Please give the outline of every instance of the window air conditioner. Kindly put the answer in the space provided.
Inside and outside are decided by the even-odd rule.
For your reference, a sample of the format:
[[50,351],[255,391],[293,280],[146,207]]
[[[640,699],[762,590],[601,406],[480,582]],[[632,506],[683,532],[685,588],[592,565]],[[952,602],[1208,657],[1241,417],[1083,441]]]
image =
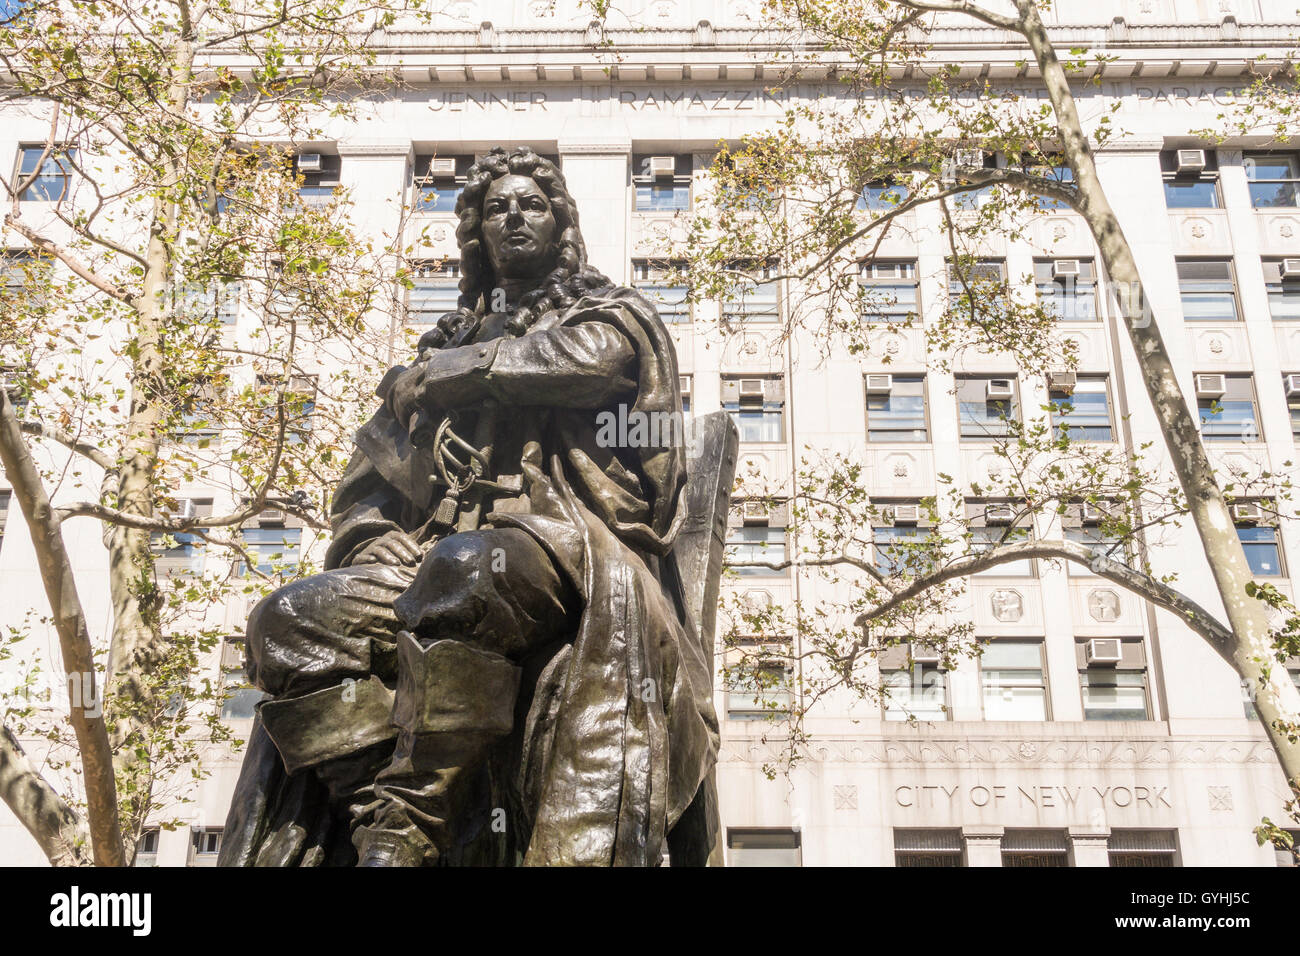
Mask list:
[[739,386],[739,397],[741,401],[753,401],[762,402],[764,397],[763,379],[741,379]]
[[1290,258],[1281,260],[1280,267],[1281,279],[1300,279],[1300,258]]
[[1086,642],[1085,649],[1085,658],[1088,665],[1112,665],[1119,664],[1122,659],[1122,642],[1115,638],[1094,638]]
[[282,509],[268,508],[259,513],[258,520],[259,525],[272,525],[284,523],[285,518],[285,513]]
[[1087,525],[1096,525],[1101,523],[1104,519],[1105,515],[1101,508],[1094,504],[1085,502],[1081,505],[1080,512],[1080,519],[1082,524]]
[[322,171],[323,167],[323,161],[322,154],[318,153],[303,153],[298,156],[297,161],[297,168],[299,172],[306,173],[314,173]]
[[1177,172],[1181,174],[1200,173],[1206,168],[1207,163],[1206,152],[1200,149],[1178,149],[1176,155]]
[[1013,380],[1009,379],[991,379],[987,381],[986,392],[986,398],[989,400],[1008,400],[1013,399],[1015,393]]
[[940,662],[942,656],[939,650],[933,646],[912,641],[909,645],[909,653],[913,663],[924,664],[936,664]]
[[680,395],[684,398],[690,398],[692,393],[692,375],[679,375],[679,389]]
[[1246,523],[1255,523],[1264,519],[1264,510],[1258,502],[1241,502],[1231,506],[1231,514],[1234,521]]
[[769,520],[769,510],[765,501],[744,501],[742,505],[742,513],[744,524],[749,525],[766,525]]
[[1072,371],[1056,371],[1047,373],[1047,387],[1050,394],[1072,394],[1077,384],[1077,374]]
[[676,173],[676,166],[675,157],[671,156],[652,156],[649,161],[649,174],[655,179],[673,178]]
[[920,509],[918,504],[899,504],[893,506],[892,510],[893,522],[894,525],[914,525],[919,523],[920,519]]
[[958,149],[955,153],[955,163],[959,166],[971,166],[980,168],[984,168],[984,152],[978,149]]
[[866,377],[866,393],[869,395],[886,395],[891,393],[892,389],[892,374],[868,374]]
[[1300,374],[1291,374],[1284,376],[1284,381],[1287,397],[1290,398],[1300,396]]
[[1004,525],[1011,524],[1015,516],[1015,512],[1011,504],[991,504],[986,507],[984,518],[986,525]]
[[1197,374],[1194,381],[1196,396],[1200,398],[1221,398],[1226,392],[1226,376],[1218,373],[1210,374]]
[[1055,260],[1052,264],[1052,272],[1053,278],[1070,278],[1077,277],[1081,274],[1081,269],[1079,260],[1073,259],[1063,259],[1061,260]]
[[456,170],[456,162],[454,157],[435,157],[430,160],[428,171],[428,176],[437,178],[454,177]]

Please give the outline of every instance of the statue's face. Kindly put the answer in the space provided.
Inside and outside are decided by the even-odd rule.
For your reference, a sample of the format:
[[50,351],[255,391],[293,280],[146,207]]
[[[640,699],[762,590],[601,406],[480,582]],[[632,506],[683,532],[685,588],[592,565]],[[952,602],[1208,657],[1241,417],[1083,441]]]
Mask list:
[[541,278],[555,267],[557,225],[550,203],[542,189],[531,177],[509,174],[493,181],[485,195],[483,209],[483,239],[497,276],[506,279]]

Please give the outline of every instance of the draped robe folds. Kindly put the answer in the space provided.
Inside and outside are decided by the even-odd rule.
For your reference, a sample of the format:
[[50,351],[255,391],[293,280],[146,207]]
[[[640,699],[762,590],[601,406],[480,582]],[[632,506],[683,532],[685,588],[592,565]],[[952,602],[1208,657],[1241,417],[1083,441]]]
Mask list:
[[[619,334],[635,357],[631,391],[602,408],[585,407],[557,356],[554,380],[526,411],[510,403],[527,399],[493,392],[492,375],[510,376],[498,365],[466,371],[467,396],[479,404],[486,394],[501,403],[497,421],[527,419],[536,431],[516,448],[504,442],[514,461],[494,455],[493,474],[522,473],[524,497],[487,513],[486,525],[523,529],[545,548],[582,599],[578,630],[524,669],[531,677],[501,772],[493,772],[492,800],[505,799],[527,837],[497,861],[529,865],[656,865],[667,834],[684,812],[717,758],[718,734],[707,653],[683,599],[671,549],[684,517],[686,468],[676,359],[673,345],[653,306],[631,288],[600,289],[564,311],[543,317],[528,333],[600,323]],[[435,469],[430,451],[412,447],[402,426],[382,408],[357,434],[357,451],[335,495],[326,568],[347,567],[370,540],[396,528],[424,539],[440,492],[429,480]],[[287,776],[265,732],[256,728],[231,810],[221,862],[232,865],[310,865],[338,861],[347,855],[331,842],[348,840],[346,826],[330,820],[310,770]],[[597,435],[608,416],[676,423],[658,446],[612,447]]]

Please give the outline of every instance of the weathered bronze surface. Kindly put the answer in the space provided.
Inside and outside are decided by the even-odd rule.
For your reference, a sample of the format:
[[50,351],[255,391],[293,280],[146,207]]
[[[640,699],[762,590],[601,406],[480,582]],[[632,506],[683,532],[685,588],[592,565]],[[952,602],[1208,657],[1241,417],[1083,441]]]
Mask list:
[[412,367],[391,369],[380,387],[382,406],[356,436],[356,451],[334,497],[326,570],[278,589],[255,608],[247,625],[248,675],[267,694],[254,727],[226,827],[220,862],[228,866],[393,865],[659,865],[702,865],[719,857],[717,806],[712,778],[719,738],[712,702],[712,641],[727,499],[735,465],[736,429],[724,412],[698,419],[685,439],[674,347],[651,302],[588,267],[576,210],[559,170],[527,148],[494,151],[472,167],[457,207],[462,272],[460,306],[423,337]]

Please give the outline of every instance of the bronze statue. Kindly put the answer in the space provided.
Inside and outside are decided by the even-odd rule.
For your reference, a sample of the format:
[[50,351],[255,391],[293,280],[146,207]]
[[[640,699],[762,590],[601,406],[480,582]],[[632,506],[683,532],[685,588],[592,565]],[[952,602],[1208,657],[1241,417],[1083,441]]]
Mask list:
[[[712,774],[718,743],[711,674],[712,615],[720,554],[719,515],[734,466],[734,428],[715,422],[707,440],[712,458],[689,506],[676,355],[653,304],[588,266],[576,210],[558,168],[529,149],[494,150],[472,167],[457,207],[461,270],[459,307],[423,337],[412,367],[391,369],[380,388],[383,405],[356,436],[356,451],[332,501],[332,537],[323,572],[283,586],[255,607],[247,625],[248,676],[272,698],[262,704],[230,812],[221,857],[222,865],[657,865],[668,848],[673,864],[703,864],[716,851],[717,823]],[[646,418],[672,427],[611,431],[610,416]]]

